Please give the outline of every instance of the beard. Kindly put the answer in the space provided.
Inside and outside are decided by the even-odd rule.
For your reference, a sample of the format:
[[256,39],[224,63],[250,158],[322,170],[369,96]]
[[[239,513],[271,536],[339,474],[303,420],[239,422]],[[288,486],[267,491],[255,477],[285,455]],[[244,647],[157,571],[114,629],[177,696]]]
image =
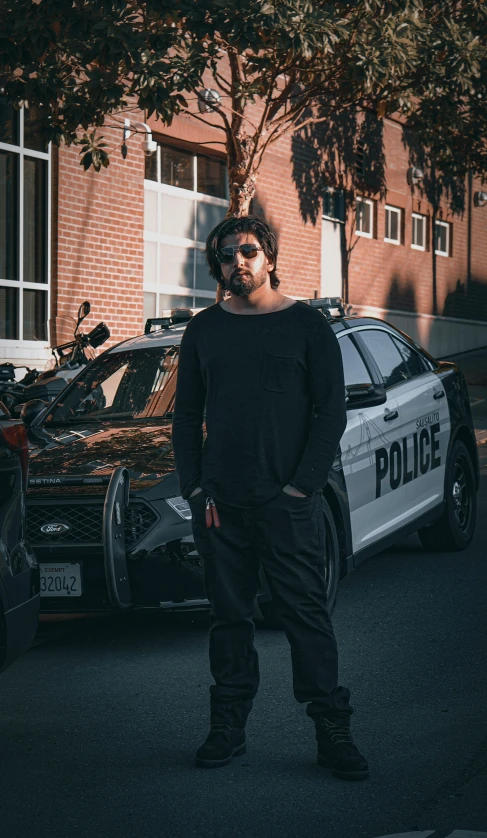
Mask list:
[[225,290],[230,292],[236,296],[248,296],[253,292],[265,284],[267,279],[268,273],[265,266],[260,272],[254,275],[246,271],[234,272],[229,279],[225,279]]

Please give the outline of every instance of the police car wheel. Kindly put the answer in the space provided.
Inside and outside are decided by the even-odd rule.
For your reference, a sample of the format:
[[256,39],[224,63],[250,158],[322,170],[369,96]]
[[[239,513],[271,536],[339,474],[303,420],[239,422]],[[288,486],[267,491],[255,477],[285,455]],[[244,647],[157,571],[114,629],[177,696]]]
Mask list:
[[453,445],[446,468],[445,489],[446,504],[441,518],[431,526],[420,529],[418,533],[423,547],[430,551],[439,551],[452,552],[466,549],[471,542],[475,529],[477,504],[474,468],[468,451],[465,445],[458,440]]
[[[336,602],[338,587],[340,565],[338,536],[332,512],[328,504],[322,494],[322,507],[325,526],[325,566],[327,601],[327,606],[329,614],[333,612]],[[283,629],[282,623],[272,601],[259,603],[259,608],[267,628],[274,628]]]

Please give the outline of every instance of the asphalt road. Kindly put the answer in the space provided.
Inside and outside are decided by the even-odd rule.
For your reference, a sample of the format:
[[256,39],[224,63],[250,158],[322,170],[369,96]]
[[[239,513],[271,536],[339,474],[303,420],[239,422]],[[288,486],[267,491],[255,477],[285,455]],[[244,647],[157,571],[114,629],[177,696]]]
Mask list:
[[0,677],[0,833],[1,837],[99,838],[191,838],[363,838],[408,834],[433,838],[487,836],[487,588],[487,444],[481,446],[482,470],[478,530],[469,551],[459,554],[425,554],[415,536],[366,562],[341,584],[334,620],[341,658],[341,682],[352,690],[354,736],[371,764],[371,780],[359,783],[340,782],[315,764],[314,728],[292,696],[289,648],[283,634],[260,627],[256,638],[261,660],[261,687],[248,724],[248,753],[225,768],[208,771],[193,767],[194,751],[208,733],[207,617],[202,614],[129,616],[42,627],[34,647]]

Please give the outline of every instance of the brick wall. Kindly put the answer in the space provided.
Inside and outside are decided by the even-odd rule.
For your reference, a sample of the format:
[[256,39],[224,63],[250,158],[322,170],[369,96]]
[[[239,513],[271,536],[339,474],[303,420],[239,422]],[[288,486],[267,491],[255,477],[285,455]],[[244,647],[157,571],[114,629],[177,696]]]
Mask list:
[[[386,200],[376,202],[376,231],[373,240],[352,235],[350,223],[346,234],[355,245],[350,259],[349,280],[349,300],[356,304],[473,319],[487,319],[487,211],[472,206],[468,210],[468,189],[465,196],[466,206],[462,213],[454,214],[450,211],[447,199],[443,200],[437,218],[451,223],[451,256],[434,255],[431,238],[432,207],[416,187],[412,190],[407,184],[406,175],[409,164],[408,151],[403,144],[401,127],[387,120],[384,125]],[[404,220],[403,240],[400,246],[383,242],[385,232],[385,203],[402,208]],[[412,211],[428,216],[429,238],[428,249],[423,252],[411,248],[412,227],[411,216]],[[471,215],[471,260],[469,276],[468,241],[469,211]],[[480,184],[474,184],[473,190],[480,188]]]
[[280,292],[298,297],[312,298],[315,291],[320,294],[321,270],[321,215],[314,224],[303,220],[300,196],[293,183],[293,167],[291,163],[291,137],[284,137],[269,149],[263,161],[257,184],[256,196],[253,203],[253,211],[264,217],[277,235],[279,248],[278,273],[281,280]]
[[[140,332],[143,324],[143,199],[144,158],[140,137],[129,140],[129,154],[125,162],[116,150],[107,171],[85,173],[79,163],[78,148],[63,148],[55,155],[53,176],[58,185],[53,222],[53,315],[69,312],[74,315],[81,300],[90,298],[93,313],[85,325],[90,327],[103,318],[112,331],[112,343]],[[386,199],[377,201],[375,238],[369,239],[353,236],[349,222],[346,235],[355,242],[349,267],[349,300],[354,304],[427,313],[457,317],[487,320],[487,208],[471,208],[471,215],[452,215],[445,202],[438,216],[452,223],[452,256],[433,256],[430,231],[429,249],[422,253],[411,248],[411,212],[419,212],[431,218],[431,207],[418,191],[407,186],[408,151],[403,144],[401,127],[386,119],[384,123]],[[278,272],[282,282],[280,291],[298,297],[311,297],[320,292],[321,262],[321,241],[320,180],[306,196],[297,186],[300,170],[305,171],[317,154],[316,148],[293,144],[292,137],[284,137],[266,153],[259,175],[253,211],[265,217],[277,234],[279,245]],[[155,136],[191,147],[222,151],[213,141],[222,139],[222,133],[181,116],[168,128],[155,121],[151,124]],[[384,243],[385,202],[402,209],[404,220],[403,239],[400,245]],[[121,142],[120,132],[103,130],[112,148]],[[469,224],[471,244],[470,264],[468,256]],[[433,259],[436,266],[436,289],[433,280]]]
[[[112,337],[107,346],[141,332],[143,321],[143,268],[144,156],[141,149],[142,137],[136,136],[128,141],[128,155],[125,161],[117,150],[112,154],[109,167],[97,173],[92,170],[85,172],[80,164],[79,147],[62,148],[54,154],[53,194],[53,231],[52,300],[51,313],[53,317],[67,313],[74,316],[80,303],[86,298],[91,301],[92,312],[82,326],[87,330],[103,319],[110,329]],[[111,149],[121,143],[121,131],[103,128],[102,132]]]

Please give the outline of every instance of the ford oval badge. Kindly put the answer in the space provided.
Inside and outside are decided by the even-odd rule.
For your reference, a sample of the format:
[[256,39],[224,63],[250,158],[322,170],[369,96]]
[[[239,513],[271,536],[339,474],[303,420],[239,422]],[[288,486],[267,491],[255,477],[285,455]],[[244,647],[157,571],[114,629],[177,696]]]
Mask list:
[[67,532],[71,528],[67,524],[59,522],[55,522],[51,523],[47,523],[40,527],[41,532],[45,534],[54,534],[52,535],[61,534]]

